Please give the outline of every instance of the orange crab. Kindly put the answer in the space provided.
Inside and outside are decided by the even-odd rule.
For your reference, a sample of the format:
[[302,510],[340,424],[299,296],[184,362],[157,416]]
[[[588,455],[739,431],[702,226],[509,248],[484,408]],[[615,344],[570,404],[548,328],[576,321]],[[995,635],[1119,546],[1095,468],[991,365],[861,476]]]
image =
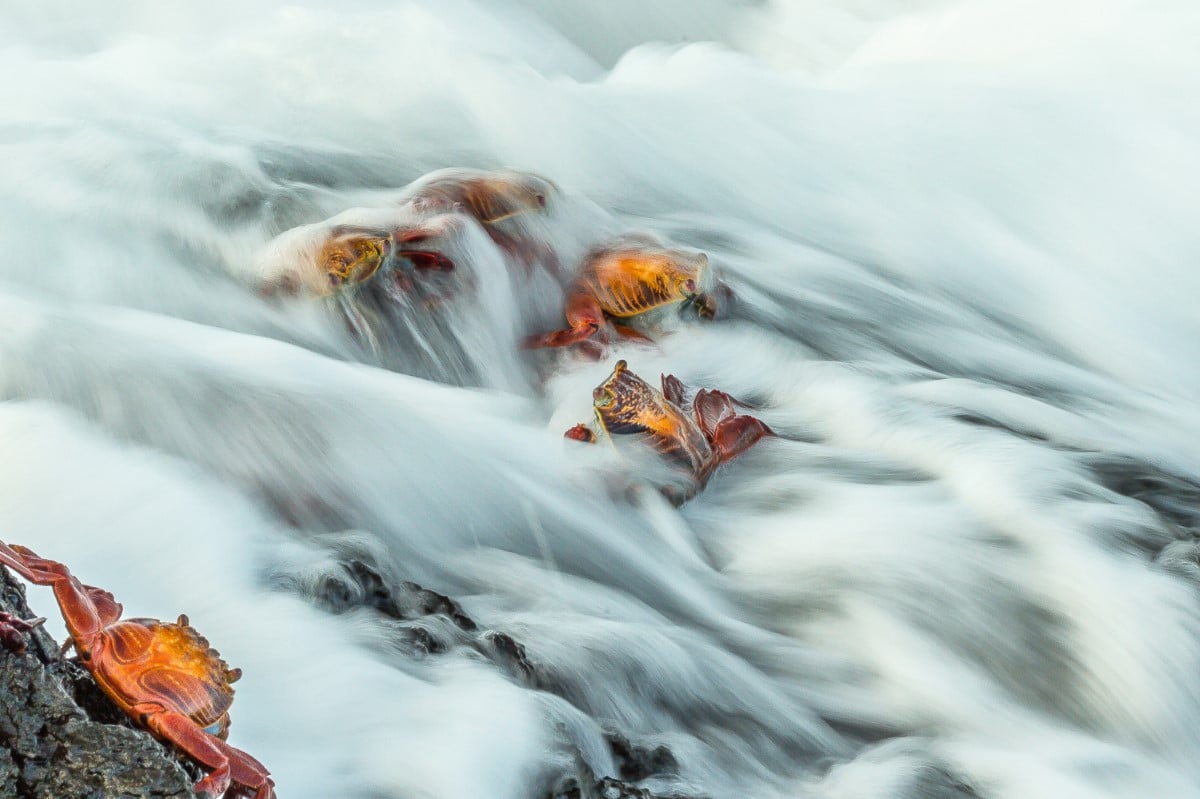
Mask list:
[[677,304],[694,307],[701,318],[713,318],[718,310],[715,294],[704,290],[709,279],[707,255],[662,247],[648,237],[629,236],[592,251],[585,259],[579,273],[566,291],[565,314],[568,328],[527,338],[525,348],[560,347],[578,343],[599,335],[604,341],[612,330],[629,338],[648,340],[646,335],[614,320],[628,320],[654,310]]
[[[658,391],[630,370],[625,360],[619,360],[610,376],[592,392],[595,418],[600,430],[610,436],[633,435],[640,437],[656,451],[686,472],[689,484],[682,492],[672,487],[664,487],[664,493],[678,504],[700,492],[717,466],[736,457],[765,436],[774,434],[760,419],[736,413],[733,397],[722,391],[703,389],[696,393],[688,414],[683,384],[672,375],[662,376],[662,392]],[[596,433],[585,424],[578,424],[565,433],[566,438],[591,443],[596,441]]]
[[538,265],[557,277],[559,265],[556,253],[529,222],[548,212],[559,190],[551,181],[534,174],[513,170],[502,170],[492,172],[454,168],[436,171],[414,182],[407,192],[406,201],[419,211],[450,212],[460,211],[474,218],[497,246],[521,264],[527,271]]
[[437,249],[424,249],[415,245],[446,234],[445,226],[434,220],[427,224],[401,225],[338,223],[336,217],[328,222],[295,228],[284,233],[267,249],[263,269],[267,274],[262,293],[266,296],[303,293],[320,297],[330,296],[345,289],[366,283],[386,264],[393,264],[398,279],[412,271],[452,271],[455,267],[455,262]]
[[[212,771],[193,786],[197,796],[275,798],[274,785],[265,767],[251,756],[225,743],[230,724],[229,711],[234,694],[231,684],[242,675],[239,669],[230,669],[182,614],[175,623],[143,618],[121,619],[122,606],[105,590],[83,584],[61,563],[41,558],[26,547],[0,543],[0,562],[31,582],[52,587],[81,664],[88,669],[101,689],[134,721]],[[21,633],[42,620],[27,622],[0,618],[0,638],[11,651],[21,651],[25,647],[13,645]]]
[[557,190],[553,183],[534,174],[512,170],[489,172],[460,169],[449,169],[432,173],[416,181],[410,201],[420,206],[441,211],[462,208],[487,228],[490,235],[495,235],[497,224],[524,214],[542,212]]

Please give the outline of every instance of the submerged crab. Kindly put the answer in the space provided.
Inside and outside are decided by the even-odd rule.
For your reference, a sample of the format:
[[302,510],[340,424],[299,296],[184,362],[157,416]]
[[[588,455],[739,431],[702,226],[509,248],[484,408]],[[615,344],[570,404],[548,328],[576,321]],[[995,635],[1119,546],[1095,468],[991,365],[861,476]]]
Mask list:
[[[275,799],[274,784],[265,767],[251,756],[225,743],[230,724],[229,711],[234,693],[231,685],[242,673],[229,667],[182,615],[174,623],[145,618],[121,619],[122,607],[108,591],[80,583],[63,564],[40,557],[26,547],[0,543],[0,562],[34,584],[52,586],[78,657],[107,696],[134,721],[212,771],[193,787],[199,796],[252,796],[256,799]],[[0,639],[11,652],[24,650],[19,634],[42,620],[23,622],[0,618]]]
[[475,219],[494,244],[524,267],[527,275],[533,267],[539,266],[556,277],[559,268],[557,256],[546,240],[545,231],[533,223],[548,212],[558,191],[553,183],[535,174],[513,170],[503,170],[491,172],[462,169],[447,169],[432,173],[416,181],[408,190],[406,201],[418,211],[462,212]]
[[264,277],[262,293],[268,296],[279,294],[304,294],[321,297],[330,296],[348,288],[366,283],[386,265],[394,267],[391,271],[399,278],[408,279],[408,273],[420,271],[449,271],[455,269],[455,262],[437,249],[423,248],[422,243],[447,234],[446,225],[437,219],[418,224],[376,223],[361,219],[362,214],[355,210],[321,223],[294,228],[278,236],[268,247],[261,261],[260,270]]
[[584,341],[596,336],[607,338],[610,330],[627,337],[648,340],[647,336],[613,319],[627,320],[670,305],[694,306],[700,318],[713,318],[718,310],[715,295],[704,290],[709,279],[707,255],[662,247],[647,237],[628,237],[591,252],[585,259],[579,273],[566,291],[565,314],[568,328],[531,337],[525,343],[526,348],[561,347]]
[[432,173],[417,181],[410,201],[419,206],[440,211],[462,208],[482,224],[491,236],[503,235],[495,226],[502,222],[525,214],[542,212],[557,190],[553,183],[534,174],[511,170],[488,172],[459,169],[450,169]]
[[[657,452],[685,471],[689,479],[687,487],[681,492],[672,487],[664,488],[664,493],[678,504],[701,491],[717,466],[736,457],[772,431],[760,419],[736,413],[734,399],[724,392],[704,389],[697,392],[688,415],[683,384],[672,375],[663,376],[661,393],[628,369],[626,360],[619,360],[609,377],[593,391],[595,419],[600,430],[610,436],[625,435],[639,436]],[[578,424],[565,433],[566,438],[590,443],[596,441],[596,433],[585,424]]]

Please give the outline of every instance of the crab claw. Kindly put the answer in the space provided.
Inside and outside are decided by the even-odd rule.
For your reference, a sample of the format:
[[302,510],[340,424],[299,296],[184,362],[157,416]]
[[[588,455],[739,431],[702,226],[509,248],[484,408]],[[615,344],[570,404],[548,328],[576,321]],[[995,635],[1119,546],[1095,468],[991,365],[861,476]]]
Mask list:
[[664,374],[660,376],[662,387],[662,391],[666,399],[677,406],[682,407],[685,403],[685,389],[683,383],[676,376]]
[[707,321],[726,316],[728,312],[728,307],[734,298],[733,292],[727,285],[720,283],[713,291],[700,293],[693,295],[684,303],[684,307],[693,306],[699,318]]
[[596,435],[587,425],[580,423],[567,430],[564,434],[565,438],[586,443],[595,443],[596,439]]
[[414,269],[419,270],[442,271],[451,271],[455,269],[454,261],[439,252],[430,250],[398,250],[396,254],[398,258],[405,260],[411,264]]
[[771,428],[755,417],[741,415],[725,420],[717,425],[711,443],[723,462],[731,460],[747,450],[764,437],[775,435]]
[[27,647],[24,635],[30,632],[36,627],[47,620],[43,617],[38,617],[33,619],[23,620],[7,612],[0,611],[0,644],[7,650],[15,654],[21,654],[25,652]]
[[695,416],[704,434],[709,439],[722,461],[729,461],[747,450],[765,436],[773,436],[774,432],[763,421],[751,416],[738,414],[734,407],[739,403],[724,391],[703,389],[698,391],[694,399]]

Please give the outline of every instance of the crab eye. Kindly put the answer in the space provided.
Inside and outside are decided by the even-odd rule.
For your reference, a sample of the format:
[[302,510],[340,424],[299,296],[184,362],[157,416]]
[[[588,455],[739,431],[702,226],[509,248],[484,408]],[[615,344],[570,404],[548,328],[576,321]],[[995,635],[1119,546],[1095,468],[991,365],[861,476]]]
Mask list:
[[689,294],[693,294],[697,291],[696,281],[691,278],[683,280],[682,287],[683,292]]
[[604,408],[612,405],[614,400],[613,394],[606,392],[601,394],[594,399],[594,403],[596,407]]

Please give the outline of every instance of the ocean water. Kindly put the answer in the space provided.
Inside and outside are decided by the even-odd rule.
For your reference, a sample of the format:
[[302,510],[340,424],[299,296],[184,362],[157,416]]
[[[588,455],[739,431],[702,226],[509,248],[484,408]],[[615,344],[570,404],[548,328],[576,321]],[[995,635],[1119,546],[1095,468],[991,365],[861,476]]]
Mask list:
[[[638,783],[663,795],[834,799],[1200,796],[1200,276],[1196,200],[1200,177],[1200,8],[1189,2],[978,0],[674,0],[569,4],[549,0],[164,4],[131,0],[95,5],[49,0],[0,11],[0,539],[29,546],[118,595],[130,616],[189,617],[231,664],[242,668],[230,741],[270,767],[281,797],[545,797],[569,774],[620,775],[606,735],[670,749],[675,765]],[[517,270],[476,224],[457,227],[447,244],[464,267],[436,306],[375,304],[354,336],[343,301],[262,296],[271,242],[283,232],[355,209],[393,208],[411,181],[444,167],[530,169],[558,186],[539,234],[570,272],[587,246],[619,232],[645,232],[706,255],[736,298],[723,320],[668,320],[653,344],[617,342],[594,359],[577,352],[521,352],[518,340],[560,323],[561,289],[545,270]],[[778,433],[718,471],[703,493],[677,510],[637,483],[653,466],[563,441],[561,432],[590,415],[591,391],[620,357],[649,380],[665,373],[742,398]],[[471,638],[438,615],[405,621],[371,607],[356,561],[396,592],[406,580],[455,599],[485,634]],[[524,672],[496,654],[504,635],[524,647]],[[34,609],[53,616],[49,590],[32,590]]]

